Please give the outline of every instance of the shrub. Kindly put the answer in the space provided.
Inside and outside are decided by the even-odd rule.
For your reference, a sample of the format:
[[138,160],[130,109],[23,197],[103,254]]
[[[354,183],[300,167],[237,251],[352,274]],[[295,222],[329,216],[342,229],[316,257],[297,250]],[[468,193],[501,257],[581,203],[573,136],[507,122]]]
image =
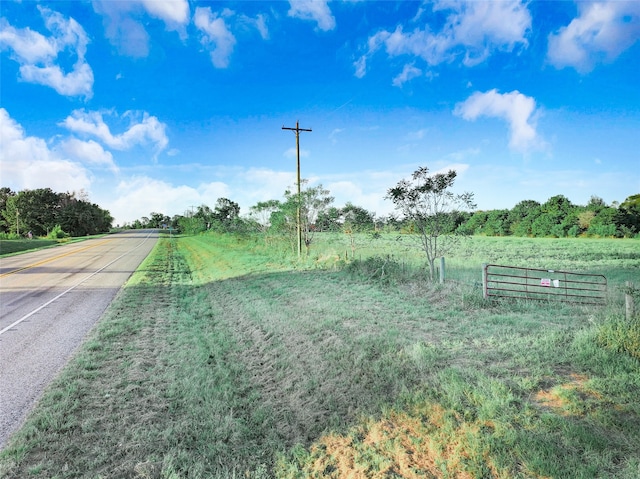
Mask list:
[[66,232],[63,231],[60,225],[55,225],[48,235],[48,238],[53,239],[61,239],[65,238],[69,236]]
[[0,239],[5,240],[15,240],[22,239],[22,236],[19,235],[15,233],[12,233],[0,232]]
[[574,238],[578,237],[580,233],[580,227],[576,225],[573,225],[567,232],[567,237]]
[[599,237],[613,237],[617,236],[617,229],[615,224],[592,224],[587,231],[588,235]]
[[361,260],[355,260],[348,264],[346,271],[356,277],[366,280],[374,280],[389,284],[394,283],[403,277],[404,266],[391,256],[374,256]]

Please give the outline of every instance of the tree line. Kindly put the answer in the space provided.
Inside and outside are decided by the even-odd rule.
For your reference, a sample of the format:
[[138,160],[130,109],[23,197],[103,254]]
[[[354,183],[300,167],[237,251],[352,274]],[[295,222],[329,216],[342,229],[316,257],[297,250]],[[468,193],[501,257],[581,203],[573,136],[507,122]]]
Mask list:
[[[385,216],[380,216],[360,206],[348,203],[342,207],[335,207],[330,192],[321,185],[310,187],[304,179],[300,197],[291,188],[286,190],[281,200],[271,200],[260,202],[250,208],[248,214],[241,216],[239,204],[227,198],[219,198],[213,208],[203,204],[183,214],[170,217],[162,213],[154,212],[123,226],[131,228],[167,228],[186,234],[196,234],[208,231],[263,234],[267,242],[282,239],[295,243],[298,223],[297,213],[299,204],[302,241],[308,250],[317,232],[342,232],[349,234],[360,232],[388,232],[419,233],[421,222],[427,218],[437,221],[438,235],[526,236],[531,237],[640,237],[640,194],[630,196],[621,203],[606,204],[601,198],[593,195],[586,205],[575,205],[563,195],[553,196],[543,203],[532,200],[521,201],[511,209],[475,210],[470,201],[465,202],[468,211],[454,207],[437,209],[411,215],[395,202],[398,212]],[[81,236],[108,232],[114,222],[109,212],[88,201],[85,193],[57,193],[48,188],[21,191],[17,193],[3,186],[0,190],[0,233],[24,235],[29,231],[35,236],[46,236],[56,229],[72,236]],[[436,177],[446,181],[446,177],[430,176],[425,167],[415,173],[424,185],[436,186],[433,182]],[[410,190],[397,189],[402,186],[406,189],[410,183],[402,181],[388,192],[387,199],[393,200],[400,191],[409,196]],[[450,194],[449,188],[453,185],[454,174],[438,196]]]
[[471,235],[547,237],[578,237],[582,236],[593,237],[636,237],[640,235],[640,193],[628,197],[622,203],[607,205],[600,197],[592,196],[586,205],[575,205],[563,195],[552,196],[544,204],[533,200],[521,201],[511,209],[502,209],[476,212],[463,216],[455,231],[459,233]]
[[640,194],[629,196],[623,203],[608,205],[599,197],[592,196],[586,206],[574,205],[563,195],[553,196],[544,203],[531,200],[522,201],[510,209],[477,211],[472,193],[455,194],[452,190],[456,175],[455,171],[433,174],[425,167],[419,167],[408,181],[404,179],[388,190],[385,199],[392,201],[398,214],[380,217],[362,207],[348,203],[342,208],[333,207],[334,199],[322,185],[301,188],[299,195],[289,188],[285,191],[283,200],[272,200],[261,202],[251,207],[248,216],[240,217],[240,205],[226,198],[219,198],[213,210],[204,204],[185,214],[169,218],[157,213],[134,223],[133,227],[169,227],[188,234],[197,234],[208,230],[237,233],[261,233],[267,243],[288,242],[293,252],[304,243],[308,255],[316,233],[338,231],[348,235],[355,253],[355,233],[366,232],[378,235],[380,231],[405,233],[416,241],[426,255],[431,279],[435,278],[435,261],[453,248],[461,237],[473,235],[545,237],[640,237]]
[[44,188],[15,192],[7,187],[1,187],[0,192],[0,234],[6,237],[39,236],[46,236],[59,238],[66,236],[84,236],[109,232],[112,227],[113,219],[109,212],[90,202],[85,192],[72,192],[58,193],[49,188]]
[[[537,237],[607,237],[628,238],[640,236],[640,193],[628,197],[621,203],[606,204],[600,197],[592,196],[586,205],[575,205],[563,195],[553,196],[543,203],[532,200],[521,201],[511,209],[482,210],[470,211],[453,208],[427,212],[426,216],[436,218],[440,234]],[[171,227],[184,233],[195,234],[212,229],[221,232],[260,232],[266,235],[293,234],[297,226],[297,194],[288,189],[284,194],[284,200],[272,200],[261,202],[251,207],[248,215],[241,217],[238,204],[226,198],[220,198],[213,209],[206,205],[199,206],[193,211],[171,218],[157,212],[137,220],[128,226],[135,228],[160,227]],[[308,246],[313,240],[313,235],[318,232],[370,232],[379,231],[409,233],[415,232],[421,217],[409,215],[399,207],[399,212],[384,216],[379,216],[363,207],[348,203],[342,207],[333,206],[334,197],[321,185],[301,189],[301,219],[303,239]],[[475,206],[466,201],[466,207]]]

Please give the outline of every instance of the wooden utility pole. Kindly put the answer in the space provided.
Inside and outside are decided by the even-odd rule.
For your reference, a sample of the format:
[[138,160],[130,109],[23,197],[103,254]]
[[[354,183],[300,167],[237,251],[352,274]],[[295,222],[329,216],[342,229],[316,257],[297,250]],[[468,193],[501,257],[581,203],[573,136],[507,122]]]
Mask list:
[[286,127],[282,127],[283,130],[288,130],[295,131],[296,137],[297,166],[297,193],[298,197],[297,212],[297,229],[298,257],[301,258],[302,244],[301,214],[301,185],[300,162],[299,133],[300,131],[304,131],[311,132],[311,129],[305,129],[299,128],[299,123],[297,120],[295,128]]

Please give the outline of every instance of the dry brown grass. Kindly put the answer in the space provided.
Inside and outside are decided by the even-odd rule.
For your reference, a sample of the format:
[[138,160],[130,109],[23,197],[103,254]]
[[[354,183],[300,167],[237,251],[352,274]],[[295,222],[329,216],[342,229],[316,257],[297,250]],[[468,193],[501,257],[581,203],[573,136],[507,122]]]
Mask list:
[[478,447],[482,434],[494,428],[491,423],[467,422],[436,404],[426,404],[409,412],[392,411],[382,419],[367,421],[349,434],[326,434],[310,448],[311,461],[307,461],[304,474],[309,477],[368,479],[380,479],[392,477],[400,477],[410,479],[426,478],[433,479],[477,479],[478,466],[485,471],[482,477],[507,479],[507,471],[501,471],[493,464],[487,448],[479,457]]

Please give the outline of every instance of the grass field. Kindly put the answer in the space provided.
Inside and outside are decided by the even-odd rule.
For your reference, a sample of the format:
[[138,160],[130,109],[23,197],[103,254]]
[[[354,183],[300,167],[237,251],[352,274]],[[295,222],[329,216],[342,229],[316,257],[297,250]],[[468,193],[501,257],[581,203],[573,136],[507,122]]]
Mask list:
[[[384,478],[640,478],[640,377],[639,344],[621,347],[616,334],[631,337],[624,319],[623,282],[640,282],[640,242],[629,240],[540,240],[517,238],[472,238],[447,259],[447,281],[443,286],[425,282],[420,257],[405,238],[359,236],[353,244],[341,235],[320,235],[308,258],[300,262],[259,242],[218,236],[164,238],[130,280],[74,359],[51,386],[27,422],[0,455],[1,478],[211,478],[271,477]],[[600,308],[559,304],[483,301],[480,287],[480,265],[485,262],[603,273],[610,280],[608,305]]]

